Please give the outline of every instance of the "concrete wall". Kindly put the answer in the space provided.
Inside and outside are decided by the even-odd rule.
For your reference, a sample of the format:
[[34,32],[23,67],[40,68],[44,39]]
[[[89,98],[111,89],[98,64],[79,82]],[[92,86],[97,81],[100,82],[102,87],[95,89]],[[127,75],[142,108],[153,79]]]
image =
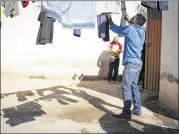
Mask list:
[[[36,2],[35,4],[30,3],[30,5],[26,8],[22,8],[19,2],[20,10],[20,15],[14,18],[6,18],[3,14],[2,17],[1,40],[1,61],[2,65],[1,70],[4,71],[29,72],[44,73],[62,75],[60,76],[67,75],[71,76],[76,73],[83,73],[87,75],[95,75],[106,76],[108,69],[108,60],[109,58],[105,51],[107,48],[109,42],[103,42],[98,36],[97,28],[93,29],[88,29],[82,30],[82,35],[80,38],[73,36],[73,29],[63,29],[60,23],[55,22],[54,27],[54,33],[53,44],[41,45],[36,45],[36,38],[40,23],[37,20],[40,10],[38,6],[41,4]],[[140,3],[140,0],[135,2],[127,2],[127,9],[130,17],[135,14],[136,4]],[[113,16],[114,20],[117,24],[120,24],[120,15]],[[113,32],[110,31],[111,41],[115,35]],[[119,73],[122,74],[123,68],[121,64],[120,66]],[[123,38],[120,38],[120,41],[123,45]],[[101,61],[99,65],[101,66],[97,66],[97,61]],[[121,62],[122,60],[122,54],[121,56]]]
[[178,2],[176,1],[169,1],[169,10],[167,11],[163,11],[162,20],[162,36],[161,55],[161,67],[160,90],[159,99],[169,106],[171,108],[177,112],[178,112]]

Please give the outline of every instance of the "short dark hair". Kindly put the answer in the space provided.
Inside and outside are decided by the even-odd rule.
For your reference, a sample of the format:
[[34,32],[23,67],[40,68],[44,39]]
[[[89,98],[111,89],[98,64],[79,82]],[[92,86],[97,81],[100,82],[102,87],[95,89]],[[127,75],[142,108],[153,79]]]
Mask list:
[[137,14],[137,24],[141,26],[143,26],[145,24],[146,20],[146,18],[141,14]]

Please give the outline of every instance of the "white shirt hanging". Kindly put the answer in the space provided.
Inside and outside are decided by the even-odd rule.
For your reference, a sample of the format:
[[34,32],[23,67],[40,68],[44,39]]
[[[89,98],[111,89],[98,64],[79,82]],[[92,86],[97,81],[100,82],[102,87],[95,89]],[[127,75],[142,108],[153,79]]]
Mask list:
[[109,14],[107,13],[114,14],[120,14],[121,12],[121,1],[96,1],[96,15],[105,14]]

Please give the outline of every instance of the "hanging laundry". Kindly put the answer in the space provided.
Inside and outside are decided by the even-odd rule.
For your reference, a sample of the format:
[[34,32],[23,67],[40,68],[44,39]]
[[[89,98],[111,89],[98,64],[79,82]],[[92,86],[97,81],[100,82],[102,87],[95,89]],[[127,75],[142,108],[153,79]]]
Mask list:
[[121,10],[122,14],[120,26],[126,26],[127,24],[127,20],[125,19],[126,13],[126,6],[125,1],[121,1]]
[[142,1],[141,4],[142,5],[145,7],[150,8],[157,9],[157,1]]
[[110,41],[109,28],[109,21],[106,15],[106,35],[103,39],[103,41],[107,42]]
[[160,10],[168,10],[168,1],[158,1],[158,6]]
[[98,32],[98,37],[101,38],[105,38],[106,36],[106,27],[107,23],[106,16],[104,15],[100,15],[98,16],[97,17]]
[[29,1],[21,1],[23,8],[27,7],[29,5]]
[[121,9],[121,5],[120,1],[96,1],[96,15],[106,14],[107,13],[120,14],[121,12],[120,7]]
[[18,15],[19,15],[19,8],[18,1],[9,1],[11,0],[7,1],[8,0],[4,1],[1,1],[2,5],[4,8],[3,14],[4,13],[6,17],[10,17],[9,16],[12,18]]
[[141,4],[142,5],[145,7],[155,9],[164,10],[168,10],[168,1],[142,1]]
[[[0,6],[0,29],[1,27],[1,23],[2,25],[1,18],[1,11],[2,13],[1,9],[2,10]],[[1,3],[1,2],[0,1],[0,3]]]
[[103,39],[103,41],[109,41],[109,25],[108,20],[106,15],[99,15],[98,17],[97,15],[97,19],[98,31],[98,37]]
[[36,44],[38,45],[40,44],[45,45],[47,43],[52,43],[53,41],[54,24],[55,20],[53,18],[47,17],[45,12],[40,12],[39,16],[38,17],[38,21],[40,21],[40,25],[37,37]]
[[96,12],[95,1],[47,1],[47,5],[44,8],[47,15],[48,16],[60,21],[64,29],[65,28],[79,29],[88,28],[95,28],[95,14]]
[[[125,19],[126,13],[127,15],[126,10],[126,6],[125,1],[121,1],[121,10],[122,14],[120,26],[126,26],[127,24],[127,20]],[[124,36],[118,35],[119,37],[123,37]]]
[[81,30],[79,29],[74,29],[73,31],[73,35],[77,37],[80,37],[81,35]]

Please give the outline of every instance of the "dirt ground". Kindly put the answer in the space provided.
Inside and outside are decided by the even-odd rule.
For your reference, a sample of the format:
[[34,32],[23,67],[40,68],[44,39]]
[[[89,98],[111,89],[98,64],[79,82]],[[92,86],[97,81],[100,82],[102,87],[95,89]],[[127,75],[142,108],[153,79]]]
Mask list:
[[139,133],[143,132],[148,133],[178,133],[178,120],[174,119],[162,113],[157,112],[150,107],[147,107],[146,100],[157,95],[153,92],[148,92],[144,90],[141,94],[143,115],[140,117],[133,116],[131,121],[120,121],[112,117],[111,114],[116,113],[116,114],[121,112],[123,105],[120,83],[114,84],[109,84],[104,81],[75,81],[71,79],[34,79],[24,76],[19,77],[2,75],[1,80],[1,132],[4,133],[43,133],[66,133],[64,132],[80,133]]

